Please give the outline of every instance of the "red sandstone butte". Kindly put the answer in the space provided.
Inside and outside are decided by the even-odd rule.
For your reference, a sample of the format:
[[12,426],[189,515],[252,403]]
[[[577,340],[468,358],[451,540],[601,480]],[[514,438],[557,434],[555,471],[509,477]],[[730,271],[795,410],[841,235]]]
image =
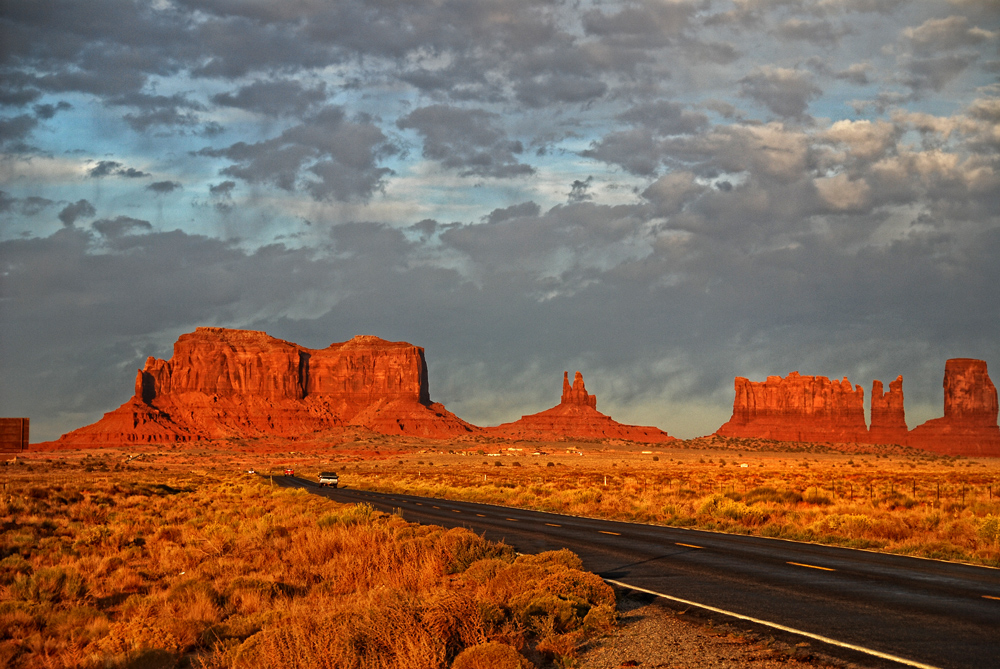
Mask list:
[[998,424],[998,400],[997,391],[988,374],[986,363],[982,360],[959,358],[947,360],[943,382],[944,392],[944,417],[930,420],[914,428],[909,435],[908,445],[949,455],[1000,456],[1000,428]]
[[852,386],[846,377],[840,383],[821,376],[802,376],[796,371],[786,377],[770,376],[763,382],[752,382],[743,377],[735,377],[735,395],[732,418],[715,432],[721,436],[772,439],[782,441],[863,442],[869,437],[864,413],[864,392],[861,386]]
[[873,380],[871,403],[871,422],[867,441],[871,443],[892,444],[906,444],[908,437],[908,428],[905,420],[904,399],[902,387],[903,379],[901,375],[889,384],[888,392],[883,392],[883,383],[879,380]]
[[481,431],[448,412],[441,404],[430,402],[424,349],[402,342],[389,342],[373,336],[358,336],[345,343],[335,343],[324,349],[313,350],[254,331],[201,327],[178,338],[170,361],[148,358],[143,369],[138,371],[133,398],[97,422],[62,436],[55,444],[68,446],[173,442],[233,437],[298,436],[345,426],[362,426],[384,434],[445,438]]
[[564,373],[562,398],[560,404],[548,410],[525,416],[516,421],[485,429],[491,435],[517,439],[537,441],[567,438],[586,439],[618,439],[648,443],[661,443],[676,440],[672,436],[655,427],[623,425],[596,410],[596,396],[587,393],[581,372],[577,371],[571,386],[568,379],[568,372]]

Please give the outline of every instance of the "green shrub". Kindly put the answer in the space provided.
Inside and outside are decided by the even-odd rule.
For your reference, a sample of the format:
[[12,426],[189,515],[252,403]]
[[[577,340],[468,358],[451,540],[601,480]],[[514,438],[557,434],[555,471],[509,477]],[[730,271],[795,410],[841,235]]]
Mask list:
[[772,487],[765,486],[754,488],[743,496],[743,501],[748,504],[753,504],[759,502],[770,502],[778,504],[793,504],[803,501],[802,495],[793,491],[779,491]]
[[446,561],[445,572],[451,574],[463,572],[476,562],[486,559],[499,559],[505,561],[513,561],[516,554],[513,548],[505,544],[488,541],[465,529],[455,528],[444,533],[439,540],[439,547],[445,555]]
[[18,574],[11,585],[15,598],[22,600],[41,603],[53,603],[78,600],[85,596],[87,592],[87,581],[75,570],[56,567],[44,567],[31,574]]
[[373,506],[367,503],[359,503],[322,514],[316,522],[319,527],[329,527],[337,525],[343,525],[348,526],[364,524],[370,521],[376,512]]
[[1000,545],[1000,516],[996,516],[989,514],[981,521],[977,530],[977,535],[984,540],[988,542],[992,542],[995,546]]
[[699,510],[698,514],[718,518],[728,518],[749,526],[755,526],[762,525],[769,519],[770,515],[766,510],[745,504],[722,495],[714,495],[704,500]]

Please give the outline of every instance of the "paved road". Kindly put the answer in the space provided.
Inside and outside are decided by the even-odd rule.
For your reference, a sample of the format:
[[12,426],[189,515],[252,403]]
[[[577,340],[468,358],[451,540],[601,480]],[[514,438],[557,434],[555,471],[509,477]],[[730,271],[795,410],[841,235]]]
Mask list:
[[[344,503],[365,502],[383,511],[398,511],[407,520],[450,527],[464,526],[490,539],[502,540],[525,554],[567,547],[580,556],[586,568],[608,579],[878,651],[922,665],[946,668],[1000,668],[1000,570],[779,540],[583,518],[474,503],[345,489],[319,488],[315,483],[292,477],[275,477],[276,484],[297,486]],[[872,666],[897,666],[890,662],[867,658]]]

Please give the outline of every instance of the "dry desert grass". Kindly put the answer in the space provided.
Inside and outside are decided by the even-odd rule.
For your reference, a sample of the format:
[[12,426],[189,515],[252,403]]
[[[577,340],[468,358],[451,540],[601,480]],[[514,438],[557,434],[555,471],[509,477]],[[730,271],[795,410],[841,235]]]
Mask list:
[[614,450],[587,445],[567,449],[562,447],[534,457],[531,448],[502,447],[464,453],[453,451],[389,457],[379,461],[341,463],[341,483],[362,488],[482,502],[569,514],[793,539],[1000,566],[1000,461],[936,456],[901,448],[858,454],[822,449],[769,453],[756,451],[667,449],[662,447],[650,452]]
[[4,466],[0,546],[0,665],[15,667],[196,667],[213,668],[308,667],[429,669],[449,667],[502,669],[546,664],[569,665],[582,641],[615,626],[614,593],[598,577],[582,570],[578,558],[567,551],[519,557],[506,545],[486,541],[469,531],[412,524],[362,505],[343,506],[297,491],[271,487],[259,477],[201,469],[188,471],[133,467],[106,456],[73,463],[52,457],[48,461]]

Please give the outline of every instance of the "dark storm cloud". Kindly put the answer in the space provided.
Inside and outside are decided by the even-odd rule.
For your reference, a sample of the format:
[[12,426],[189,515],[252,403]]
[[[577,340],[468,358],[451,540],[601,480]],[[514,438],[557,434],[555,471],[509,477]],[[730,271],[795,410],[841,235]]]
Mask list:
[[764,66],[755,69],[739,81],[740,94],[766,107],[781,117],[802,119],[806,117],[806,110],[810,102],[822,94],[822,90],[816,86],[808,72],[780,67]]
[[618,119],[632,125],[646,127],[661,135],[693,134],[706,128],[708,124],[708,118],[703,114],[685,109],[681,104],[664,100],[660,100],[638,105],[618,115]]
[[587,34],[607,38],[612,44],[637,48],[652,48],[667,45],[687,28],[692,17],[699,8],[699,2],[682,2],[668,3],[646,0],[626,5],[618,11],[609,14],[597,9],[586,11],[583,17],[583,26]]
[[865,85],[871,83],[869,76],[874,67],[867,63],[855,63],[833,75],[838,79],[845,80],[857,85]]
[[651,176],[656,174],[667,151],[665,140],[666,136],[695,134],[709,127],[706,115],[685,109],[682,105],[670,101],[660,100],[638,105],[618,115],[618,119],[634,127],[630,129],[611,133],[600,140],[592,143],[591,148],[582,152],[583,156],[618,165],[636,175]]
[[929,19],[919,26],[904,29],[903,36],[916,52],[933,54],[942,50],[975,46],[987,40],[997,39],[997,34],[972,25],[967,17],[955,15],[940,19]]
[[0,146],[13,151],[22,151],[28,148],[24,141],[38,125],[38,120],[33,116],[27,114],[23,114],[13,117],[0,117]]
[[[908,407],[939,392],[943,359],[961,354],[999,361],[996,341],[1000,192],[1000,108],[988,79],[996,68],[996,8],[990,2],[918,3],[876,0],[629,1],[576,4],[546,0],[267,2],[252,0],[178,0],[167,2],[37,0],[5,5],[0,23],[0,97],[5,176],[26,174],[4,186],[0,210],[14,235],[49,229],[17,218],[56,210],[65,227],[48,237],[0,238],[0,347],[4,371],[26,380],[17,393],[0,383],[4,415],[30,415],[53,437],[126,400],[146,354],[168,357],[175,335],[201,325],[249,327],[315,347],[367,333],[427,346],[432,396],[473,421],[511,419],[556,403],[563,369],[581,369],[612,416],[672,427],[662,416],[686,417],[675,405],[709,407],[703,433],[728,418],[734,376],[801,372],[849,377],[860,384],[906,375]],[[184,185],[211,214],[190,223],[189,201],[173,196]],[[96,179],[152,176],[128,164],[156,166],[154,183]],[[476,190],[454,189],[455,174],[476,177]],[[435,161],[446,173],[423,169],[419,160]],[[240,242],[225,243],[239,220]],[[422,150],[402,151],[416,137]],[[295,250],[273,241],[295,239]]]
[[0,213],[15,213],[24,216],[34,216],[56,203],[49,199],[37,196],[31,196],[23,198],[14,197],[4,191],[0,190]]
[[403,72],[399,76],[400,80],[427,94],[435,96],[445,95],[449,99],[455,101],[478,101],[484,103],[496,103],[503,102],[507,96],[502,82],[490,80],[481,63],[474,61],[469,63],[467,58],[458,54],[450,66],[431,70],[423,67],[414,67]]
[[541,211],[539,205],[533,202],[525,202],[520,204],[512,205],[508,207],[493,210],[489,215],[485,217],[485,222],[490,223],[498,223],[512,218],[529,217],[537,217]]
[[61,101],[56,104],[40,104],[33,107],[34,112],[39,119],[46,120],[52,119],[56,114],[58,112],[72,109],[72,105],[65,101]]
[[589,192],[593,181],[593,177],[589,176],[586,180],[576,180],[571,184],[571,188],[567,198],[570,203],[575,203],[593,200],[593,195]]
[[679,171],[681,172],[672,172],[658,179],[649,186],[642,194],[644,198],[653,204],[657,215],[662,216],[670,216],[678,214],[686,204],[692,201],[699,195],[709,190],[706,186],[695,181],[695,175],[689,172]]
[[838,26],[827,20],[808,20],[797,18],[790,18],[780,24],[776,32],[781,38],[806,41],[827,46],[832,46],[837,44],[843,36],[849,33],[850,29],[842,25]]
[[302,115],[312,106],[322,103],[326,98],[325,83],[312,88],[306,88],[296,80],[275,80],[273,81],[256,81],[240,88],[234,93],[224,93],[213,96],[212,101],[219,105],[237,108],[272,116],[291,115]]
[[93,167],[88,170],[88,175],[92,178],[101,178],[109,176],[117,176],[125,178],[139,178],[151,176],[147,173],[132,167],[125,167],[121,162],[110,160],[101,160]]
[[135,132],[144,133],[155,127],[171,128],[196,126],[201,122],[198,112],[205,111],[205,106],[182,95],[165,96],[131,93],[110,99],[110,105],[130,108],[134,110],[124,114],[122,118]]
[[136,3],[125,0],[95,0],[82,5],[64,0],[41,0],[29,3],[13,3],[4,10],[3,41],[6,47],[0,57],[0,66],[21,68],[31,74],[23,75],[16,84],[23,90],[35,89],[50,92],[83,92],[102,97],[140,91],[151,74],[164,75],[178,71],[178,61],[189,49],[190,42],[178,40],[188,32],[186,18],[169,10],[159,11],[144,3]]
[[160,181],[149,184],[146,188],[151,191],[157,194],[167,194],[183,188],[179,182],[167,180],[169,181]]
[[236,182],[227,180],[211,186],[209,188],[211,195],[219,197],[231,197],[232,192],[236,186]]
[[977,60],[978,56],[974,54],[951,54],[938,57],[906,59],[905,65],[908,73],[903,79],[903,83],[918,92],[925,90],[941,91],[946,85],[957,77]]
[[568,73],[554,74],[546,73],[520,79],[515,87],[518,100],[531,107],[543,107],[559,103],[585,103],[602,97],[609,89],[605,83],[590,75]]
[[231,211],[235,205],[232,194],[236,187],[236,183],[230,180],[226,180],[218,184],[210,185],[209,192],[212,199],[214,208],[218,211],[224,213]]
[[[42,346],[27,346],[23,335],[5,329],[4,348],[29,350],[28,356],[10,357],[12,374],[39,364],[30,351],[44,351],[66,375],[45,400],[55,414],[68,407],[96,418],[109,408],[108,396],[124,400],[145,354],[167,357],[174,334],[205,324],[252,327],[314,347],[366,333],[428,346],[433,396],[470,420],[497,422],[546,407],[548,382],[557,385],[563,368],[583,368],[606,409],[644,402],[664,406],[695,397],[731,402],[732,377],[759,372],[843,375],[866,385],[874,368],[885,378],[906,374],[908,399],[930,397],[938,386],[944,358],[957,348],[983,358],[995,353],[993,315],[998,309],[1000,235],[995,228],[946,233],[918,228],[888,245],[843,245],[834,233],[800,228],[796,244],[770,245],[785,231],[766,228],[750,253],[739,237],[650,225],[652,216],[681,217],[701,207],[745,215],[748,185],[725,193],[698,183],[693,174],[676,172],[659,179],[644,194],[645,204],[616,207],[587,203],[542,210],[531,201],[492,212],[488,224],[450,226],[432,241],[411,241],[401,230],[369,222],[332,227],[333,255],[272,244],[251,253],[217,240],[181,232],[155,233],[145,221],[124,217],[97,220],[93,227],[102,237],[74,227],[46,238],[0,242],[8,321],[62,322],[63,328],[42,328]],[[779,129],[756,129],[761,145],[781,142]],[[460,271],[436,263],[442,250],[462,260]],[[81,340],[89,342],[86,365],[73,352]],[[917,360],[906,351],[915,340],[925,341]],[[790,331],[799,345],[774,347],[767,342],[788,339]],[[842,133],[842,138],[875,157],[862,141]],[[7,396],[4,406],[19,406],[19,399]],[[124,352],[118,341],[139,343]]]
[[580,153],[585,157],[592,158],[607,163],[619,165],[630,173],[642,176],[653,176],[659,168],[665,152],[661,142],[656,138],[651,130],[643,128],[637,128],[612,133],[592,143],[591,148]]
[[0,105],[22,107],[33,102],[42,96],[41,92],[36,89],[28,89],[0,80]]
[[82,199],[74,203],[69,204],[60,211],[58,215],[59,220],[67,227],[73,226],[76,220],[80,218],[88,218],[96,215],[96,209],[91,203],[84,199]]
[[197,155],[212,157],[223,157],[233,161],[233,165],[221,170],[221,174],[253,183],[268,183],[287,191],[304,190],[318,200],[333,199],[343,201],[367,199],[382,186],[384,178],[391,173],[390,169],[378,167],[377,160],[396,151],[379,128],[366,118],[348,120],[342,107],[328,106],[302,123],[286,130],[277,137],[252,144],[240,142],[223,149],[202,148]]
[[915,95],[919,96],[928,91],[940,91],[978,60],[981,54],[978,48],[990,42],[997,43],[1000,31],[991,31],[974,26],[967,16],[952,15],[947,17],[928,19],[920,25],[906,28],[901,33],[900,46],[903,51],[899,58],[906,72],[901,78],[903,83],[913,89]]
[[445,168],[459,170],[460,176],[479,176],[501,178],[508,178],[534,174],[534,168],[518,161],[517,156],[524,152],[522,142],[510,140],[499,124],[500,116],[478,109],[464,109],[443,105],[433,105],[415,110],[397,122],[400,129],[413,129],[423,137],[423,157],[437,161]]
[[126,216],[119,216],[113,219],[98,219],[91,223],[91,227],[99,233],[102,237],[113,238],[139,231],[148,230],[152,230],[152,225],[147,221]]

